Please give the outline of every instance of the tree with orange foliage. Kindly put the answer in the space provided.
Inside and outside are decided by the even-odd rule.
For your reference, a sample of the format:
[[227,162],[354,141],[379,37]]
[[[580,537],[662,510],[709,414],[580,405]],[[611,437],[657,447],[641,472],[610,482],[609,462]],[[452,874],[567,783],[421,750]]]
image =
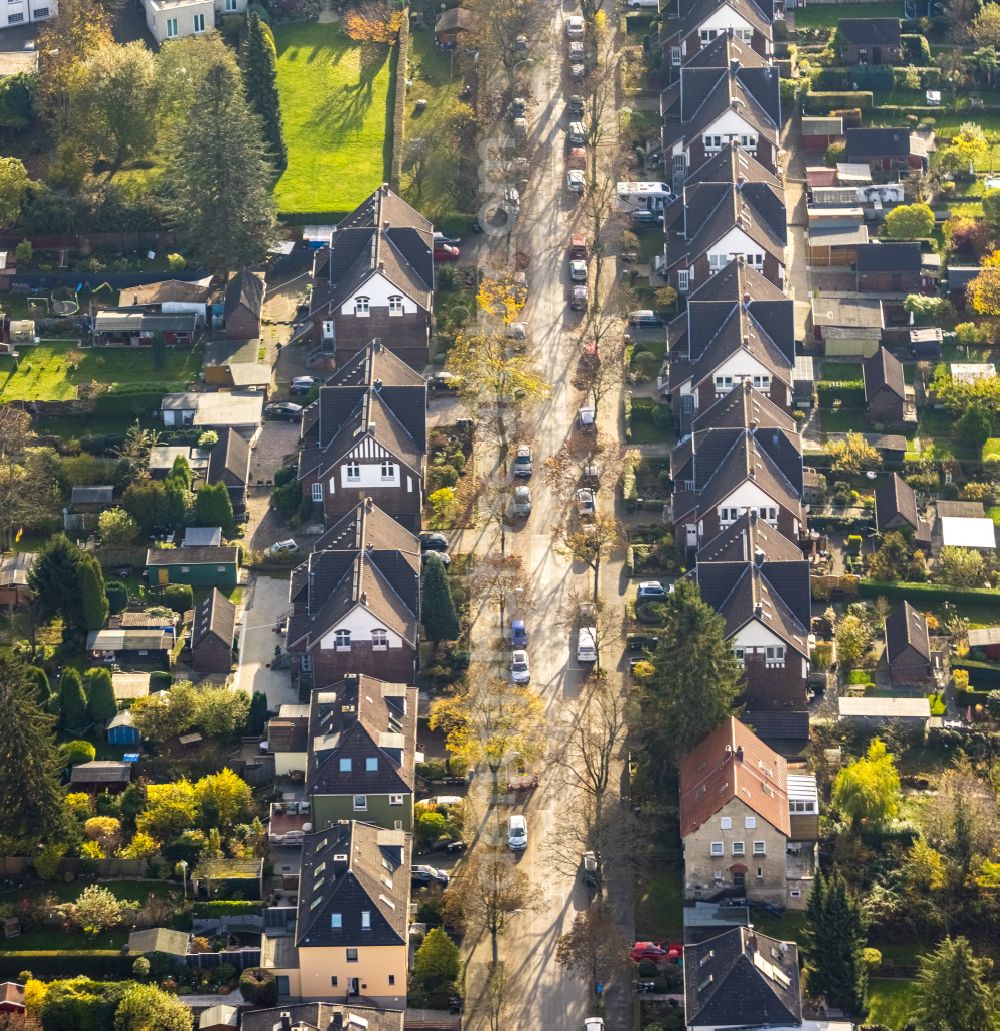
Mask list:
[[351,8],[344,17],[343,26],[344,32],[350,39],[360,42],[368,42],[391,46],[396,44],[405,13],[391,4],[377,0],[369,0]]

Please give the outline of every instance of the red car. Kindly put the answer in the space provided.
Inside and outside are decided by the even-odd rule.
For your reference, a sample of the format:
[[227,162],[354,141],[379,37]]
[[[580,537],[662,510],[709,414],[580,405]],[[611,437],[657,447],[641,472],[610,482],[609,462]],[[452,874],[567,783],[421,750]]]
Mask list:
[[647,960],[659,965],[669,962],[678,962],[683,954],[683,946],[675,944],[664,945],[660,942],[645,941],[635,943],[629,953],[630,959],[636,963]]
[[433,256],[436,262],[444,262],[457,261],[460,256],[460,252],[459,248],[453,245],[442,243],[437,243],[434,248]]

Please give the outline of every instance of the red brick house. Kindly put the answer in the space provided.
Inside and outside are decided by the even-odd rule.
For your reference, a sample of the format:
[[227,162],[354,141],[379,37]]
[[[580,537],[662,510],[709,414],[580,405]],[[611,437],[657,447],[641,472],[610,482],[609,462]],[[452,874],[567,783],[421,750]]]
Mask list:
[[223,315],[226,336],[230,339],[247,340],[260,338],[260,322],[265,290],[264,274],[243,268],[232,276],[226,286]]
[[887,666],[892,683],[897,685],[908,684],[924,684],[932,679],[933,671],[928,625],[925,617],[905,600],[891,612],[885,624],[886,646],[882,661]]
[[908,391],[906,387],[902,363],[883,346],[863,363],[863,373],[867,416],[871,421],[894,425],[902,425],[906,416]]
[[228,674],[232,666],[236,616],[236,605],[214,587],[196,606],[191,635],[192,666],[197,672]]

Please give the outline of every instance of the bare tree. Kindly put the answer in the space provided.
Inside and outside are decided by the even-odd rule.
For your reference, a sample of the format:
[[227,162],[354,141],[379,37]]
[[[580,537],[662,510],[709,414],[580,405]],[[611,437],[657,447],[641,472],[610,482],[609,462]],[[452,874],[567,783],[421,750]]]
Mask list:
[[[617,181],[613,169],[596,166],[585,186],[582,208],[582,220],[591,243],[593,278],[593,298],[591,306],[592,314],[607,306],[610,314],[615,310],[602,301],[601,290],[606,249],[610,241],[619,236],[625,224],[624,215],[618,210]],[[596,315],[592,315],[591,321],[595,321]],[[597,153],[592,150],[592,157]]]
[[554,535],[557,547],[564,555],[587,565],[593,571],[593,601],[597,601],[599,597],[600,573],[603,561],[611,555],[624,541],[624,528],[621,522],[613,516],[597,514],[592,523],[579,523],[570,518],[555,528]]
[[470,1012],[483,1014],[491,1031],[503,1031],[508,1025],[508,1013],[513,995],[511,977],[503,961],[471,965],[466,975],[466,1007]]
[[593,435],[574,434],[551,456],[543,462],[543,475],[546,484],[555,496],[565,505],[569,504],[576,489],[580,488],[588,469],[601,485],[611,485],[617,482],[628,453],[618,442],[616,438],[602,430]]
[[538,907],[542,898],[541,889],[531,885],[525,873],[514,865],[508,852],[498,850],[480,850],[469,856],[445,892],[445,912],[461,913],[466,923],[490,935],[493,964],[498,963],[498,938],[515,912],[532,910]]
[[[582,349],[572,383],[575,388],[584,392],[595,413],[595,419],[604,399],[620,389],[623,382],[625,369],[626,346],[619,319],[614,319],[614,324],[619,333],[611,335],[609,321],[599,312],[598,317],[591,322],[591,327],[597,327],[593,349]],[[608,338],[602,345],[598,339],[599,334]]]
[[627,970],[629,941],[604,902],[598,902],[576,916],[571,930],[558,939],[556,947],[556,958],[558,963],[581,980],[591,985],[609,982]]
[[523,558],[518,555],[502,555],[488,554],[476,558],[475,565],[470,581],[470,595],[474,603],[478,602],[481,607],[488,607],[498,612],[501,630],[504,626],[508,605],[515,604],[519,612],[530,610],[532,603],[532,581],[524,566]]
[[599,672],[603,671],[603,659],[608,649],[621,644],[624,624],[622,611],[620,605],[607,603],[602,599],[594,600],[588,592],[572,590],[568,599],[560,609],[557,618],[557,625],[571,634],[583,627],[589,627],[596,635],[595,646],[598,658],[595,669]]

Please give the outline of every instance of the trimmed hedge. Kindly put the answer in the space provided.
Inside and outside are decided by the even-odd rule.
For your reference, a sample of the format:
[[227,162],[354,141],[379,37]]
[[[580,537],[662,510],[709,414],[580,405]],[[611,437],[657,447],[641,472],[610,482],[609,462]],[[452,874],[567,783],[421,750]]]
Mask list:
[[845,533],[867,531],[871,529],[874,521],[874,514],[869,518],[861,518],[833,515],[810,515],[808,521],[809,528],[824,533]]
[[325,211],[301,212],[279,212],[277,217],[282,224],[294,226],[337,224],[345,218],[350,212],[346,211],[339,211],[327,210]]
[[[147,387],[143,387],[136,391],[118,391],[102,393],[96,397],[94,405],[94,414],[99,417],[138,417],[159,410],[164,393],[173,388],[165,384],[162,390],[152,391]],[[184,386],[179,386],[178,390],[183,390]]]
[[[913,604],[943,602],[965,603],[1000,608],[1000,593],[988,588],[958,588],[947,585],[911,582],[888,583],[863,578],[860,585],[860,596],[872,598],[882,596],[890,600],[908,600]],[[816,521],[810,517],[810,526]]]
[[852,408],[865,408],[865,391],[863,381],[821,381],[816,384],[816,390],[819,407],[831,408],[834,401],[839,401],[842,406]]
[[1000,684],[1000,665],[969,659],[960,659],[952,658],[951,663],[952,668],[965,670],[969,673],[970,683],[996,685]]
[[16,981],[21,970],[30,970],[35,979],[48,980],[85,976],[95,980],[124,979],[132,977],[132,965],[136,957],[118,950],[96,950],[92,952],[69,950],[53,950],[49,951],[0,951],[0,980]]
[[859,108],[863,110],[870,109],[874,104],[874,95],[872,91],[841,91],[833,92],[821,91],[815,92],[810,90],[803,98],[803,110],[806,115],[826,116],[832,108]]
[[214,900],[216,901],[195,903],[192,909],[192,916],[197,919],[230,916],[245,914],[258,914],[263,903],[244,900]]

